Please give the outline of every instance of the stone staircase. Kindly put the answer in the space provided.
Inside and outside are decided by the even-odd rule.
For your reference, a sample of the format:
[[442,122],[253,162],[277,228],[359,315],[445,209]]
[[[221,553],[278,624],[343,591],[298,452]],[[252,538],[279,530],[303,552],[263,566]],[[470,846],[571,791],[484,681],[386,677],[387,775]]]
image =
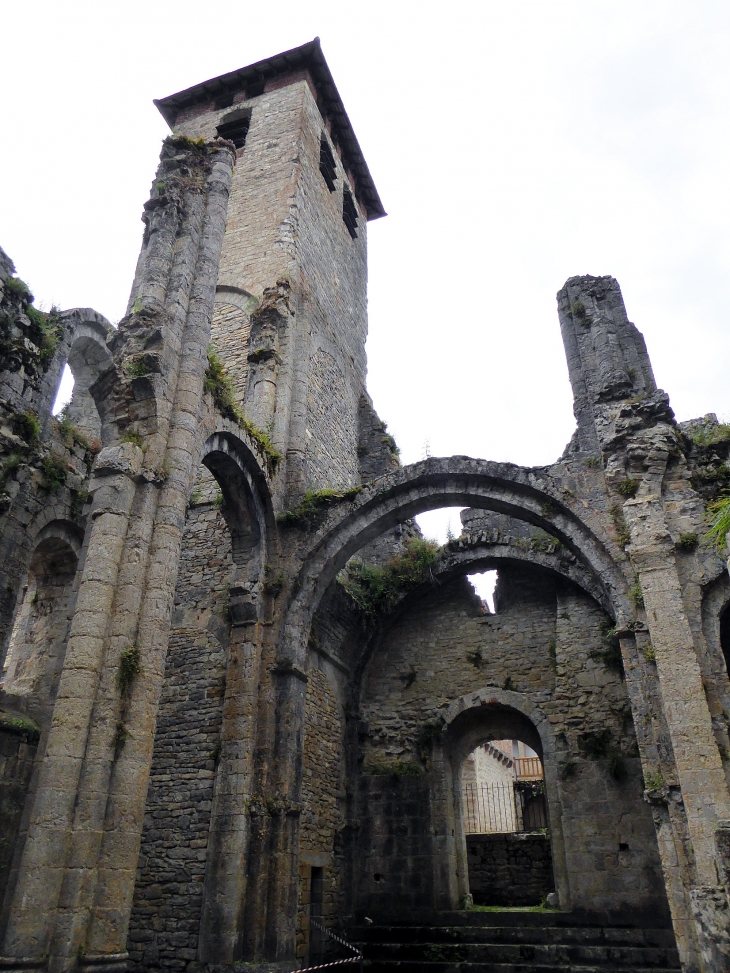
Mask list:
[[666,973],[681,970],[672,929],[649,929],[628,924],[600,926],[567,913],[535,913],[515,911],[440,913],[428,924],[376,925],[351,929],[350,939],[364,951],[364,969],[370,973],[416,973],[421,970],[427,973],[577,973]]

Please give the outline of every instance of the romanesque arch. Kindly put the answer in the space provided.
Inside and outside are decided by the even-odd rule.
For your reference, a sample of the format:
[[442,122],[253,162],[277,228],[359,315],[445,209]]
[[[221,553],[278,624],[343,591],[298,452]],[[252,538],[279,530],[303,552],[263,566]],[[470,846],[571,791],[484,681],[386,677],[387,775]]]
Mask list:
[[311,620],[327,587],[356,551],[391,527],[426,510],[449,506],[469,506],[494,510],[542,528],[559,539],[593,577],[618,624],[623,624],[634,615],[627,595],[628,583],[609,550],[611,542],[559,497],[548,472],[464,457],[452,457],[445,459],[430,459],[399,470],[376,481],[357,496],[346,508],[332,512],[312,540],[295,583],[296,593],[290,604],[285,626],[288,650],[303,659]]
[[451,798],[454,803],[454,821],[459,835],[455,843],[456,867],[464,895],[468,890],[465,836],[463,832],[462,791],[460,784],[461,769],[466,758],[479,744],[497,739],[521,739],[536,751],[543,764],[553,853],[553,867],[561,908],[567,911],[571,908],[570,886],[566,864],[562,826],[562,808],[558,782],[558,744],[550,721],[528,696],[515,692],[486,687],[461,697],[453,702],[444,716],[444,731],[452,781]]
[[63,663],[82,539],[79,529],[68,521],[52,519],[37,530],[29,556],[26,574],[16,609],[15,620],[8,649],[4,682],[4,700],[6,705],[15,704],[44,726],[49,724]]
[[[238,875],[241,859],[230,860],[231,814],[245,814],[237,789],[241,779],[241,755],[252,732],[251,686],[244,686],[251,638],[255,641],[268,536],[274,521],[266,476],[258,462],[254,447],[234,424],[221,419],[199,448],[197,477],[190,494],[152,759],[147,806],[148,821],[142,833],[142,867],[136,884],[131,930],[149,929],[155,906],[147,898],[151,886],[176,896],[178,916],[185,921],[185,931],[154,930],[153,939],[133,949],[132,968],[144,969],[156,954],[186,937],[185,948],[196,950],[202,925],[205,937],[219,910],[217,882],[229,864]],[[162,827],[190,852],[185,861],[172,862],[168,847],[158,839]]]
[[106,438],[97,404],[94,398],[93,387],[100,377],[114,365],[107,340],[113,333],[112,327],[104,317],[91,309],[75,309],[64,313],[61,317],[68,336],[68,348],[64,361],[60,362],[61,371],[64,364],[68,364],[74,379],[74,385],[72,398],[67,408],[67,415],[72,424],[89,439],[101,440]]

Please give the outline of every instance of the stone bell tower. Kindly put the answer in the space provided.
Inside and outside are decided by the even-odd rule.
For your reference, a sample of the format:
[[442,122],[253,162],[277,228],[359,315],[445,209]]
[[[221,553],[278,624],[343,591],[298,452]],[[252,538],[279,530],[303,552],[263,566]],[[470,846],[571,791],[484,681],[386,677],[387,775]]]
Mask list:
[[367,317],[366,306],[367,265],[366,261],[367,221],[386,215],[317,39],[307,44],[155,102],[174,132],[193,138],[218,136],[234,141],[237,153],[213,319],[213,345],[233,381],[236,398],[250,420],[269,434],[287,464],[277,498],[279,504],[297,498],[306,488],[345,487],[358,483],[358,409],[365,394]]

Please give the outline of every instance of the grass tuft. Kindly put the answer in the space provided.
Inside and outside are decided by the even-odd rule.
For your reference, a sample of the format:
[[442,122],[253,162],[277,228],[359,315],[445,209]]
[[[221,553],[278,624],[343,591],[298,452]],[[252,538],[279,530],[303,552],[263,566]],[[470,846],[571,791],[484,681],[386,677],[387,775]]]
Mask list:
[[726,548],[726,536],[730,530],[730,496],[726,496],[710,502],[708,505],[708,511],[712,515],[712,519],[709,529],[705,535],[707,539],[713,542],[720,551]]
[[268,433],[257,428],[244,414],[235,402],[232,381],[227,374],[220,358],[211,346],[207,352],[208,362],[204,380],[204,391],[210,394],[221,415],[237,423],[251,438],[257,451],[265,464],[269,475],[273,476],[283,458],[274,446]]
[[56,492],[65,485],[69,472],[65,462],[59,456],[47,456],[42,463],[43,479],[41,483],[42,488],[51,492]]
[[626,477],[619,482],[616,487],[617,491],[623,496],[629,498],[634,498],[638,490],[640,482],[637,478]]
[[121,654],[119,668],[117,675],[117,681],[122,695],[126,695],[131,689],[133,683],[136,677],[141,671],[140,652],[135,645],[124,650]]
[[311,528],[325,510],[337,503],[353,500],[364,487],[358,486],[341,490],[330,488],[315,491],[308,490],[299,504],[294,508],[280,515],[277,521],[286,526],[295,526],[307,529]]

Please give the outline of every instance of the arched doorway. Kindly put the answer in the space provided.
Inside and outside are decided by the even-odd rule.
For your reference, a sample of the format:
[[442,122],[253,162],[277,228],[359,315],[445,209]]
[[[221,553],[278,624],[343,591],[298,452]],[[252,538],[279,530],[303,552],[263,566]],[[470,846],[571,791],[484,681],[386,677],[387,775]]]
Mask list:
[[516,710],[493,703],[476,710],[461,726],[452,727],[452,733],[463,738],[453,743],[459,807],[466,848],[469,893],[475,905],[513,907],[541,905],[555,891],[546,789],[538,734],[525,726],[527,718]]

